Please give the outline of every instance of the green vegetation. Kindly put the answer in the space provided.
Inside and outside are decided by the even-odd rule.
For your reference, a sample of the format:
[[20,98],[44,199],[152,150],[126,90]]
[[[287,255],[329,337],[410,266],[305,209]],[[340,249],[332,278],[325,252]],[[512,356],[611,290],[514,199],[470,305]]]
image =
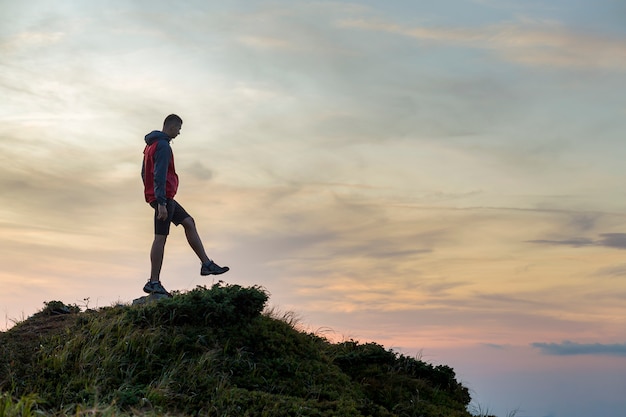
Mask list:
[[175,293],[174,297],[136,306],[118,306],[81,312],[80,308],[55,301],[47,303],[43,310],[0,335],[0,412],[0,416],[131,416],[281,416],[470,417],[467,407],[470,401],[468,390],[456,381],[454,371],[447,366],[430,364],[394,352],[374,343],[362,344],[353,340],[334,344],[321,336],[297,330],[289,315],[279,319],[264,311],[269,296],[262,288],[217,284],[210,288],[200,287],[185,293]]

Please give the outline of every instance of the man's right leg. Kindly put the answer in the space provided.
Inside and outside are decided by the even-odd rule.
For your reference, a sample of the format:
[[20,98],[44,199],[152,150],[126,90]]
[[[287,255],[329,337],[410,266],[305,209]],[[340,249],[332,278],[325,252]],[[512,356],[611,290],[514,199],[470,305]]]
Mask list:
[[158,208],[155,203],[151,205],[155,209],[154,218],[154,238],[150,253],[151,269],[149,281],[144,286],[143,291],[150,294],[155,293],[169,295],[168,291],[163,287],[160,281],[160,274],[163,262],[165,245],[169,233],[171,220],[173,211],[172,200],[168,200],[168,219],[164,220],[160,220],[158,217]]
[[169,296],[169,292],[164,288],[160,282],[160,274],[164,256],[164,251],[167,235],[155,235],[155,236],[150,253],[151,267],[151,274],[149,282],[143,288],[144,292],[151,294],[164,294]]
[[160,274],[163,262],[165,245],[167,239],[167,235],[155,235],[150,254],[151,265],[151,269],[150,282],[156,282],[160,280]]

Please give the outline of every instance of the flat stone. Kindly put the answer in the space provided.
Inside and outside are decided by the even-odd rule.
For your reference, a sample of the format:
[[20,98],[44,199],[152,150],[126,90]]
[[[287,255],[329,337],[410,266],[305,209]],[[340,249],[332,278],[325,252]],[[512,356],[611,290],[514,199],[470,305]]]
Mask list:
[[164,294],[160,294],[154,293],[133,300],[132,305],[138,305],[145,304],[151,302],[156,301],[163,298],[168,298],[168,295]]

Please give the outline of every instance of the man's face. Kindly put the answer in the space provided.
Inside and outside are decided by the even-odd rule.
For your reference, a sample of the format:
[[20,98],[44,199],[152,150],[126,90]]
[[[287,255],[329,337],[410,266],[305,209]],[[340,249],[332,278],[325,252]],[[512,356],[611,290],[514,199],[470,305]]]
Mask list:
[[163,133],[167,135],[172,139],[173,139],[179,135],[182,127],[182,123],[173,123],[165,126]]

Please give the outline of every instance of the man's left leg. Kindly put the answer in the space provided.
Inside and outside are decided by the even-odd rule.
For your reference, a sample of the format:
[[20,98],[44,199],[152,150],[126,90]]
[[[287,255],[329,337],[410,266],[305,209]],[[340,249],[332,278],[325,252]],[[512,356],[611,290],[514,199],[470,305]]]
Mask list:
[[203,244],[199,235],[196,228],[194,219],[192,217],[188,217],[181,222],[184,228],[186,237],[189,244],[193,250],[199,258],[203,264],[210,262],[210,260],[207,255],[204,248]]
[[221,267],[211,260],[206,253],[201,239],[197,231],[194,219],[191,216],[187,217],[180,223],[184,228],[187,240],[190,246],[202,262],[201,275],[217,275],[222,274],[228,271],[230,267]]

